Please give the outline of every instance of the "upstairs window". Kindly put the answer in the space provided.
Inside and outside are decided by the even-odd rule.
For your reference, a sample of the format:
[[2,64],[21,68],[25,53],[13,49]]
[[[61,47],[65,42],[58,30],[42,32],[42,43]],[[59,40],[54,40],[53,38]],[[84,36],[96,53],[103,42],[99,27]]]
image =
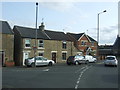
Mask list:
[[92,46],[94,46],[94,42],[92,40],[91,45]]
[[44,46],[44,41],[42,40],[38,40],[38,46],[39,48],[43,48]]
[[66,41],[63,41],[62,44],[62,48],[65,49],[67,48],[67,44]]
[[83,41],[82,40],[81,45],[86,45],[86,43],[87,42]]
[[30,42],[32,40],[28,39],[25,39],[25,46],[26,48],[30,48],[31,47]]

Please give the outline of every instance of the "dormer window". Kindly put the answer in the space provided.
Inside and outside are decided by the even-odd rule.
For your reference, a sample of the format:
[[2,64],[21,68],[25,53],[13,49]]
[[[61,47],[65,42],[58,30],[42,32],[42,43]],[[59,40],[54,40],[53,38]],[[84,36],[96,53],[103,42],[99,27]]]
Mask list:
[[25,48],[30,48],[31,47],[30,42],[32,40],[28,39],[25,39]]

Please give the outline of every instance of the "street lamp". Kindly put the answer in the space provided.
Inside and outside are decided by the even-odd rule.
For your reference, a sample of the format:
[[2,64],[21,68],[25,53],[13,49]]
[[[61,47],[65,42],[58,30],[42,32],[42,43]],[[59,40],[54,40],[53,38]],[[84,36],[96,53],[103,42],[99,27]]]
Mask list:
[[98,28],[97,26],[98,31],[97,36],[97,41],[99,45],[99,15],[106,12],[106,10],[105,10],[102,12],[98,13]]
[[99,45],[99,15],[108,11],[105,10],[103,11],[99,13],[98,12],[97,19],[98,17],[97,21],[98,19],[97,31],[97,40],[98,44],[97,49],[97,56],[99,56],[99,52],[98,54],[99,50],[98,52],[99,47],[98,49]]
[[34,63],[35,61],[34,65],[36,68],[36,57],[35,59],[36,55],[37,45],[37,23],[38,11],[38,3],[36,3],[36,23],[35,25],[36,29],[35,36],[35,40],[34,53]]

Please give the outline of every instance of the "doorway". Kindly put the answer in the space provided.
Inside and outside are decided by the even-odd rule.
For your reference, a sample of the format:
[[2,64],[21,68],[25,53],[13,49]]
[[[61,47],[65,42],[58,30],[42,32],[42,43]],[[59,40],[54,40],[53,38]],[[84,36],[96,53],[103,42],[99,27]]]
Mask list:
[[52,59],[56,64],[56,53],[54,51],[52,54]]
[[24,63],[25,59],[29,58],[29,52],[24,52],[23,55],[23,65],[26,65]]
[[5,52],[4,51],[0,51],[0,61],[2,66],[5,66]]

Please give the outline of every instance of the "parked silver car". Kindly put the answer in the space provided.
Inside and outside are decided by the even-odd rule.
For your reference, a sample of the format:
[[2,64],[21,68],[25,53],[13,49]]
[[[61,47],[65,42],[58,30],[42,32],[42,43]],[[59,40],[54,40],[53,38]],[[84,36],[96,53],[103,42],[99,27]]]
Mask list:
[[[47,65],[51,66],[56,63],[52,60],[49,60],[41,56],[37,56],[37,57],[34,58],[34,57],[26,59],[25,58],[25,62],[24,62],[26,66],[30,66],[34,67],[34,65],[39,66],[43,65]],[[35,62],[36,59],[36,64]]]
[[66,62],[68,65],[75,64],[73,65],[78,65],[79,63],[79,65],[83,63],[86,64],[90,63],[88,62],[90,61],[86,60],[84,56],[78,55],[74,55],[76,56],[69,56]]
[[107,56],[104,62],[104,65],[107,66],[108,65],[112,65],[117,66],[118,65],[118,61],[115,56]]

